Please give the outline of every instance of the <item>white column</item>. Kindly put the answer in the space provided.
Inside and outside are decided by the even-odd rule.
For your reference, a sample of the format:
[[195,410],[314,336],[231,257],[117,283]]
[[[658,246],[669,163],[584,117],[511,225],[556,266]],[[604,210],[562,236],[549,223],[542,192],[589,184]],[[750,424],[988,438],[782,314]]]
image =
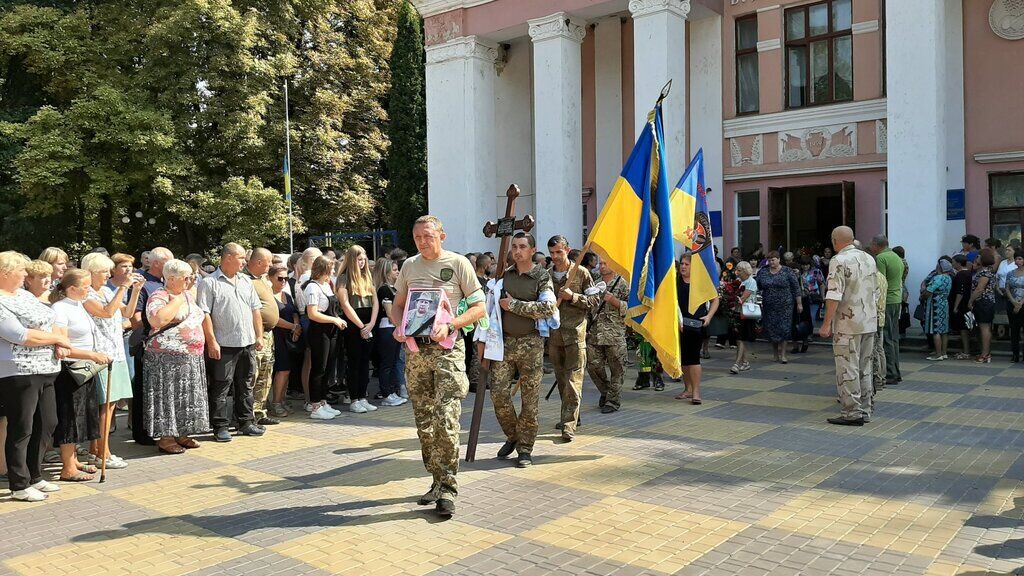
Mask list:
[[[702,147],[705,161],[705,184],[709,188],[708,201],[710,211],[723,211],[723,157],[722,34],[722,17],[716,13],[706,18],[698,20],[690,20],[689,36],[690,60],[689,80],[690,86],[690,157]],[[724,245],[721,228],[714,232],[714,242],[722,255],[728,255],[728,248]],[[674,170],[682,174],[684,166]]]
[[[965,140],[965,115],[964,84],[963,5],[962,0],[945,0],[939,4],[944,5],[946,18],[945,26],[946,36],[945,42],[946,58],[944,69],[946,73],[944,95],[945,93],[946,135],[947,189],[966,189]],[[959,246],[959,240],[966,232],[966,220],[945,220],[945,234],[943,246]]]
[[952,249],[944,242],[946,173],[945,56],[945,3],[934,0],[901,0],[886,3],[886,37],[901,40],[887,42],[888,130],[888,189],[890,245],[904,245],[911,270],[908,285],[912,291],[934,266],[937,256]]
[[668,80],[673,80],[672,93],[663,105],[663,112],[668,172],[672,180],[681,176],[689,159],[686,147],[686,36],[685,20],[690,10],[690,0],[631,0],[628,5],[634,21],[634,106],[636,117],[636,134],[640,133],[662,88]]
[[428,210],[443,221],[447,235],[445,247],[451,250],[463,252],[478,248],[484,240],[482,229],[485,222],[496,218],[495,167],[494,90],[497,46],[473,36],[458,38],[426,49],[427,136],[428,158]]
[[564,235],[572,246],[582,246],[582,147],[581,114],[581,44],[585,34],[584,24],[560,12],[543,18],[529,21],[529,34],[534,44],[533,56],[534,74],[534,157],[537,213],[537,227],[536,236],[539,244],[545,244],[549,237],[558,234]]
[[622,24],[618,15],[597,22],[594,29],[595,41],[595,79],[596,145],[597,207],[600,212],[617,179],[623,165],[622,142],[622,88],[621,35]]
[[509,185],[515,183],[521,190],[515,206],[517,216],[528,214],[536,215],[533,160],[532,73],[531,44],[529,38],[521,38],[510,42],[504,54],[504,64],[498,75],[495,86],[495,120],[497,143],[502,153],[497,154],[495,191],[499,216],[503,216],[507,201],[504,195]]

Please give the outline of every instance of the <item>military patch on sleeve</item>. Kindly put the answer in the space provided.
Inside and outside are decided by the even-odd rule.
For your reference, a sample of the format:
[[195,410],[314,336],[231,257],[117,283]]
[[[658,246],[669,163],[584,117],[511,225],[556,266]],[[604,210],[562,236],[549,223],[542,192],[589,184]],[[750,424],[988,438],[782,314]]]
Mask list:
[[440,277],[443,281],[447,281],[451,280],[454,274],[454,270],[450,268],[445,268],[440,271]]

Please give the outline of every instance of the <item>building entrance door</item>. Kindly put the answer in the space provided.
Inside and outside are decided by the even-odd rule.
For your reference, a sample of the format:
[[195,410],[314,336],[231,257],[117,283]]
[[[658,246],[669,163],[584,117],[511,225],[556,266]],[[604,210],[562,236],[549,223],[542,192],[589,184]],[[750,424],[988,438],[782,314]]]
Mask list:
[[769,188],[769,248],[795,252],[805,247],[818,254],[823,247],[831,245],[831,231],[840,224],[854,227],[855,207],[854,185],[851,181],[832,184],[799,187]]

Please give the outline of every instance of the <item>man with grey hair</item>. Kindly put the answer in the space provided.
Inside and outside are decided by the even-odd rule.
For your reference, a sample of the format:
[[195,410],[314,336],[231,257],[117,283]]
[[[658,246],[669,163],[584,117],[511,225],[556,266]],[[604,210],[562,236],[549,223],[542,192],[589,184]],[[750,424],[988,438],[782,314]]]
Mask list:
[[873,404],[872,357],[877,321],[878,288],[875,263],[870,255],[854,247],[853,230],[841,225],[832,231],[832,243],[836,253],[830,260],[827,284],[825,319],[820,330],[821,338],[832,338],[838,394],[841,407],[840,417],[826,419],[833,425],[862,426],[871,416]]
[[257,342],[262,342],[262,348],[256,351],[256,365],[250,387],[253,391],[253,419],[256,424],[262,426],[279,424],[281,422],[267,414],[266,405],[272,382],[274,359],[274,331],[279,319],[279,311],[267,273],[270,268],[273,257],[270,251],[264,248],[255,248],[251,253],[246,266],[242,273],[251,280],[262,306],[260,310],[262,329],[262,333],[257,332],[256,336]]
[[228,243],[223,248],[220,266],[216,271],[199,281],[197,303],[206,314],[203,324],[208,359],[207,368],[209,387],[210,421],[216,442],[229,442],[232,438],[228,429],[230,421],[225,413],[228,389],[233,391],[233,411],[238,431],[247,436],[262,436],[266,430],[253,422],[253,376],[256,366],[256,353],[262,349],[262,341],[256,338],[263,333],[261,310],[262,304],[249,277],[240,273],[245,264],[246,250],[237,243]]
[[[145,281],[142,287],[137,306],[131,318],[132,332],[129,337],[130,350],[140,344],[151,329],[146,313],[146,308],[150,296],[164,285],[162,276],[165,263],[175,258],[173,254],[168,248],[158,247],[142,253],[146,263],[141,274]],[[147,435],[143,417],[144,398],[142,354],[138,354],[133,357],[135,368],[135,376],[132,382],[133,397],[130,415],[133,439],[137,444],[150,446],[155,445],[155,441]]]
[[902,306],[902,298],[903,276],[905,266],[902,259],[890,249],[888,238],[884,235],[878,235],[872,238],[869,249],[874,256],[878,270],[886,277],[887,283],[884,336],[883,343],[886,368],[885,385],[895,385],[902,380],[900,368],[899,339],[899,322]]

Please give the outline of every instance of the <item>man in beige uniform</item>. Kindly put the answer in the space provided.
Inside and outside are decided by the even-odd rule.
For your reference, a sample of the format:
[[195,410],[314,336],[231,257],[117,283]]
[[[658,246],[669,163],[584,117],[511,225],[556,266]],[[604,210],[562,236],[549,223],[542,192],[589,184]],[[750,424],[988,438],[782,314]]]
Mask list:
[[565,236],[556,235],[547,242],[552,261],[551,275],[556,296],[559,304],[560,328],[552,331],[549,340],[549,355],[553,364],[562,405],[560,423],[563,441],[573,441],[579,414],[586,355],[587,313],[600,302],[601,295],[586,296],[584,292],[594,284],[589,271],[581,266],[572,266],[568,256],[570,247]]
[[262,341],[262,348],[256,350],[256,369],[253,374],[253,414],[255,424],[262,426],[279,424],[281,422],[267,414],[266,405],[272,383],[274,359],[274,337],[273,330],[279,319],[279,310],[270,285],[267,275],[272,259],[272,253],[264,248],[257,248],[252,251],[246,267],[241,271],[251,279],[258,298],[262,304],[260,314],[262,318],[262,333],[256,335],[257,341]]
[[854,247],[853,230],[841,225],[832,232],[832,242],[836,253],[830,261],[827,282],[826,311],[820,334],[824,338],[832,337],[836,371],[838,394],[841,406],[841,416],[827,419],[830,424],[862,426],[871,415],[873,390],[872,373],[872,355],[877,326],[878,287],[876,278],[877,266],[870,255]]
[[[391,311],[391,322],[400,327],[409,292],[421,288],[444,288],[454,313],[463,298],[467,301],[468,309],[449,323],[435,322],[429,337],[417,337],[418,352],[407,354],[405,374],[425,467],[433,476],[432,487],[419,500],[420,506],[435,503],[438,514],[449,517],[454,513],[458,487],[456,476],[458,470],[461,403],[468,393],[468,381],[465,370],[465,354],[464,339],[458,334],[453,348],[449,350],[439,345],[450,335],[476,322],[485,315],[484,295],[472,266],[464,256],[442,249],[442,243],[446,237],[441,221],[437,217],[428,215],[416,219],[413,228],[413,238],[419,253],[404,262],[396,282],[396,294]],[[394,330],[394,338],[404,343],[407,337],[399,330]]]

